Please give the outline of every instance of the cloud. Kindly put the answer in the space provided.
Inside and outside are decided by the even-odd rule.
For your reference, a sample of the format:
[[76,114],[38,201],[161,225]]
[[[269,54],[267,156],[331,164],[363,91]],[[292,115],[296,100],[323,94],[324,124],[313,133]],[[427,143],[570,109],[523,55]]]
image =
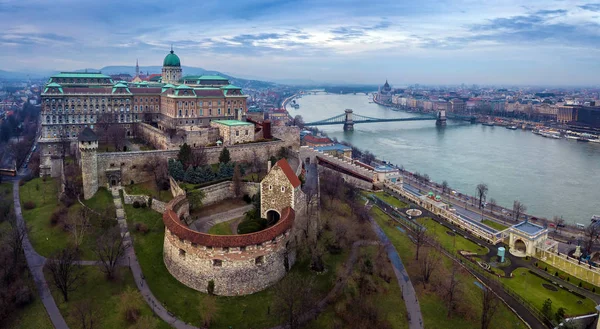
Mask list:
[[579,6],[579,8],[590,11],[596,12],[600,12],[600,3],[595,3],[591,4],[587,4]]

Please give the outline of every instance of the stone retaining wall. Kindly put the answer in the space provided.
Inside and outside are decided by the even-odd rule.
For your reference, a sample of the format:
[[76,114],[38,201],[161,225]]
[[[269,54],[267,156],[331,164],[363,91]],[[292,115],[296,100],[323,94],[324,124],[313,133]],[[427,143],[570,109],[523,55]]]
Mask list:
[[[204,187],[199,189],[199,190],[203,191],[205,196],[202,202],[204,206],[207,206],[230,198],[234,198],[233,183],[232,181],[226,181],[220,183]],[[259,191],[260,187],[259,183],[246,182],[242,182],[242,195],[246,194],[251,197],[255,195]]]

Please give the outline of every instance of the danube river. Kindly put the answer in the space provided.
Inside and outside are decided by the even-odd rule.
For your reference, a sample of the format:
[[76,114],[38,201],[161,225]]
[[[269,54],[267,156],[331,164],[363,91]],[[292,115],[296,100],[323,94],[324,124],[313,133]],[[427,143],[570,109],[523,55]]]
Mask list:
[[[436,128],[435,121],[417,121],[413,122],[399,122],[356,124],[353,132],[344,132],[342,125],[318,126],[330,136],[347,141],[362,149],[369,150],[381,159],[389,161],[410,171],[429,175],[432,180],[439,182],[446,180],[453,189],[473,195],[477,184],[485,183],[489,186],[488,200],[494,198],[499,205],[512,208],[513,200],[519,200],[527,206],[527,214],[551,219],[554,215],[563,216],[567,222],[588,224],[593,213],[600,215],[600,143],[585,143],[563,139],[557,140],[534,135],[530,131],[510,130],[503,127],[493,127],[450,121],[445,128]],[[306,122],[320,120],[343,113],[345,109],[353,109],[355,113],[376,118],[409,117],[419,115],[390,109],[370,102],[370,97],[365,95],[308,95],[296,100],[300,106],[298,110],[287,107],[292,117],[300,113]]]

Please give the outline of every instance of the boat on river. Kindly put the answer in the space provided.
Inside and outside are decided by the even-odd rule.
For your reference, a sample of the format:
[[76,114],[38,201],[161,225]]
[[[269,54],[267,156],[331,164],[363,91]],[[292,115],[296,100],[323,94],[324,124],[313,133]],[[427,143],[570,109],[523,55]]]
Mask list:
[[506,126],[506,129],[513,130],[517,130],[517,126],[513,125],[509,126]]
[[492,127],[496,124],[492,121],[488,122],[483,122],[482,125],[485,126],[492,126]]
[[560,132],[552,130],[540,130],[540,135],[544,137],[549,138],[560,139],[561,137]]

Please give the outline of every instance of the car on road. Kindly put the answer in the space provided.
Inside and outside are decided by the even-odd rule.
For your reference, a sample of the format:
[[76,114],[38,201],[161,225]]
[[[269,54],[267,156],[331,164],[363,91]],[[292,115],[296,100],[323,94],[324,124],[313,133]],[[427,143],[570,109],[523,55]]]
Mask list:
[[502,209],[501,213],[502,211],[502,214],[504,214],[506,215],[510,213],[505,209]]

